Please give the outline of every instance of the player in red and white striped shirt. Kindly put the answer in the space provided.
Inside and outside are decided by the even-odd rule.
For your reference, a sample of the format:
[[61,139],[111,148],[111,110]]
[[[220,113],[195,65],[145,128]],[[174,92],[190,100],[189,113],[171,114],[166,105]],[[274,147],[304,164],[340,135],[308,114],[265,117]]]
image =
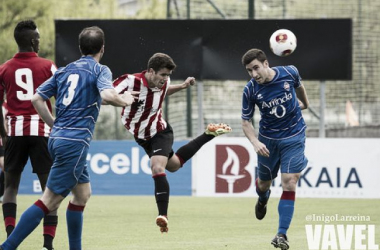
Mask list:
[[[50,129],[42,120],[32,105],[31,100],[37,87],[51,77],[56,70],[55,64],[51,61],[38,56],[40,35],[36,25],[32,20],[29,20],[18,23],[14,31],[14,37],[20,51],[11,59],[0,66],[0,104],[2,104],[5,94],[7,101],[7,111],[6,115],[7,125],[7,133],[8,137],[5,143],[5,181],[6,185],[3,200],[3,214],[8,237],[15,227],[16,213],[17,206],[16,201],[21,174],[27,162],[28,158],[30,158],[34,173],[38,175],[42,188],[44,189],[52,164],[52,160],[48,151],[47,144]],[[56,211],[45,217],[44,224],[44,248],[49,250],[53,249],[52,242],[54,237],[57,224]],[[1,137],[6,138],[5,131],[3,122],[1,122]],[[51,103],[47,102],[50,112],[51,110]],[[3,120],[2,110],[0,116]]]
[[183,146],[174,154],[172,147],[174,139],[172,127],[163,119],[162,112],[162,103],[166,96],[187,88],[195,84],[195,77],[188,77],[182,84],[174,85],[170,85],[170,76],[176,67],[175,63],[170,56],[162,53],[156,53],[148,60],[148,69],[140,73],[123,75],[114,81],[114,86],[118,93],[122,93],[126,91],[134,91],[139,92],[138,99],[130,106],[123,108],[122,113],[122,122],[127,130],[133,134],[137,143],[144,148],[145,152],[149,155],[153,178],[155,183],[155,194],[158,210],[158,215],[156,222],[162,232],[168,232],[168,223],[167,214],[169,198],[169,184],[167,180],[165,170],[172,172],[176,171],[199,150],[202,146],[216,136],[230,132],[231,128],[227,125],[223,124],[209,124],[205,132],[187,144]]

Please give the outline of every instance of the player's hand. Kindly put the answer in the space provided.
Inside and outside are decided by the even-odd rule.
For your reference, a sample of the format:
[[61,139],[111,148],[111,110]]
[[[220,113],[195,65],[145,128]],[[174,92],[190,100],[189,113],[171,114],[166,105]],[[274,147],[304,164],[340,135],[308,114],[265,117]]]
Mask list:
[[184,88],[189,88],[187,87],[191,86],[195,85],[196,81],[194,77],[188,77],[184,82],[183,84]]
[[140,92],[141,91],[130,91],[131,94],[135,100],[138,100]]
[[264,144],[259,141],[257,141],[257,142],[254,146],[255,152],[259,155],[266,157],[269,157],[270,153],[265,144]]
[[305,107],[303,103],[303,102],[298,99],[296,100],[298,100],[298,104],[299,104],[301,110],[305,109]]
[[136,97],[132,95],[132,93],[127,91],[125,92],[121,95],[121,97],[127,104],[127,106],[129,106],[134,102]]
[[5,148],[5,146],[8,140],[8,136],[6,135],[3,137],[1,137],[3,147]]

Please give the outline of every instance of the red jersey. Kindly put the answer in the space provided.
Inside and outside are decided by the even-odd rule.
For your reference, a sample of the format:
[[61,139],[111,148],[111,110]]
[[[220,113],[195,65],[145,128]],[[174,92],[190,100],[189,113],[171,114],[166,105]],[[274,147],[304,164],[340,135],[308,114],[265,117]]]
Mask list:
[[[50,129],[42,120],[32,105],[31,100],[37,88],[48,79],[51,77],[56,70],[55,64],[51,61],[40,57],[35,52],[22,52],[17,54],[12,58],[0,66],[0,99],[4,101],[4,95],[6,92],[7,106],[7,113],[5,114],[8,122],[8,136],[49,136]],[[47,104],[51,113],[51,105],[48,99]]]
[[118,93],[122,93],[125,91],[139,91],[138,101],[137,99],[131,106],[124,107],[122,111],[122,122],[127,130],[133,134],[135,138],[147,140],[154,136],[158,132],[163,130],[168,126],[162,115],[162,104],[170,84],[170,79],[163,85],[162,89],[156,88],[150,88],[144,75],[146,71],[142,71],[144,72],[131,75],[127,74],[121,76],[114,81],[115,88]]

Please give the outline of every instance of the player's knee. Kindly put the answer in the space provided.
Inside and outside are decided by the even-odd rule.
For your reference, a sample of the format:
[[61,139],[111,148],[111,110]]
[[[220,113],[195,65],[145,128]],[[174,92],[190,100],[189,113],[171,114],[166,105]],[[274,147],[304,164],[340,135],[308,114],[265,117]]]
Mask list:
[[296,189],[297,183],[299,178],[299,174],[283,174],[282,179],[282,186],[284,191],[295,191]]
[[80,195],[77,195],[73,196],[72,201],[72,203],[80,206],[85,206],[88,201],[89,200],[91,196],[91,192],[87,192]]
[[154,175],[164,173],[165,173],[165,167],[161,165],[157,164],[155,164],[151,166],[153,176]]

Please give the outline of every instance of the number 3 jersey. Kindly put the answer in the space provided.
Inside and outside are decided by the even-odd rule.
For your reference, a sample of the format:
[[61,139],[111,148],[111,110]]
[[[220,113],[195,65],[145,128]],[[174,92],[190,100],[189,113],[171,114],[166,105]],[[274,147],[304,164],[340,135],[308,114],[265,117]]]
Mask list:
[[112,89],[112,73],[108,67],[99,63],[92,56],[84,56],[78,60],[69,64],[65,67],[59,68],[54,75],[37,89],[37,93],[42,96],[45,100],[56,95],[56,118],[49,138],[56,138],[77,141],[82,141],[88,145],[92,139],[95,124],[99,114],[101,103],[101,99],[100,92],[105,89]]
[[[7,103],[7,111],[6,116],[8,124],[7,126],[8,136],[49,136],[50,128],[44,123],[31,103],[32,96],[34,95],[36,88],[52,76],[56,69],[55,65],[52,61],[39,57],[35,52],[22,52],[17,54],[12,58],[0,66],[0,99],[4,101],[4,95],[6,95]],[[47,104],[50,111],[51,111],[51,105],[48,99]]]
[[259,84],[253,79],[250,80],[244,88],[242,102],[242,119],[249,120],[254,116],[255,105],[258,107],[261,115],[259,133],[263,136],[270,139],[285,139],[296,135],[304,131],[306,127],[296,95],[295,89],[301,86],[301,78],[296,67],[292,66],[281,66],[271,68],[275,71],[275,75],[271,82],[263,84]]

